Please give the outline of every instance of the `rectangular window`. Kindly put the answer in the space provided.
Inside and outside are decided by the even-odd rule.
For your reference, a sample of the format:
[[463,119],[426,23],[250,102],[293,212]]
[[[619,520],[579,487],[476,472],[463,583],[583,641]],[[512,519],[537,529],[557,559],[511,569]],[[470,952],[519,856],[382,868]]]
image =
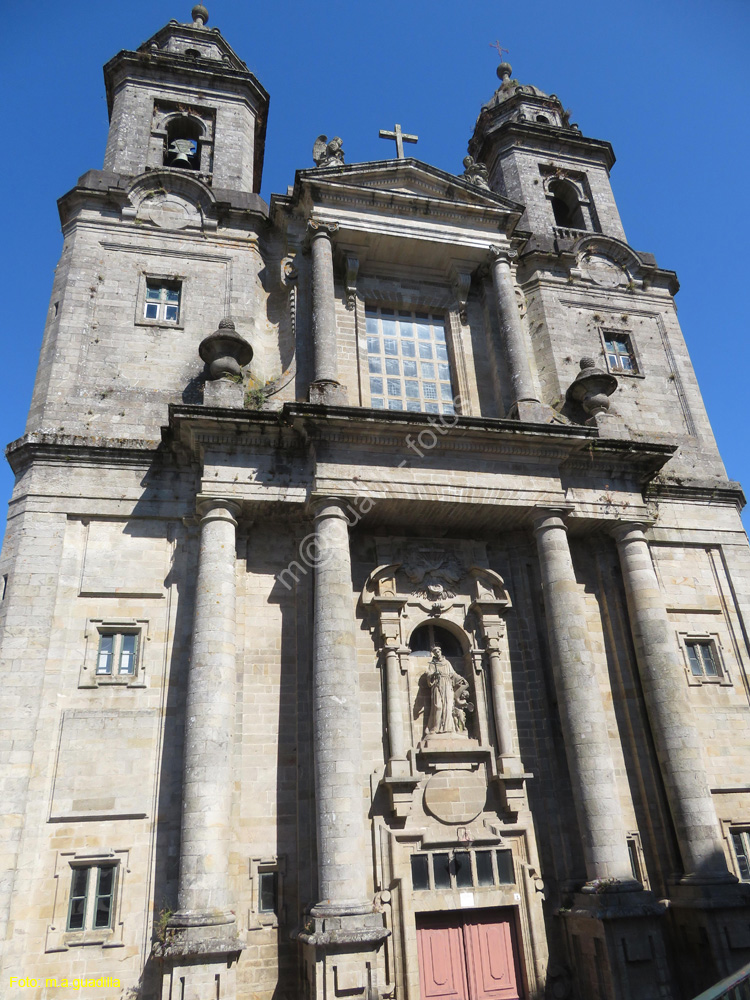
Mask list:
[[712,641],[687,640],[685,644],[690,668],[693,677],[714,679],[720,676]]
[[136,661],[138,646],[138,634],[134,632],[121,633],[117,632],[100,633],[96,672],[97,676],[134,676],[136,672]]
[[732,830],[730,834],[733,849],[737,865],[737,870],[740,880],[746,882],[750,881],[750,830]]
[[383,308],[366,309],[366,325],[371,401],[372,407],[392,410],[450,414],[454,414],[453,393],[443,317],[427,313]]
[[180,318],[181,283],[153,279],[155,280],[147,280],[144,310],[144,317],[148,320],[177,324]]
[[507,849],[459,850],[451,852],[414,853],[411,858],[412,885],[414,890],[458,890],[470,888],[482,888],[515,883],[512,851]]
[[116,865],[110,864],[74,867],[72,873],[67,925],[67,931],[77,931],[110,929],[112,924],[116,878]]
[[259,911],[262,913],[271,913],[277,915],[278,879],[278,874],[275,870],[274,871],[259,872]]
[[615,334],[605,330],[603,336],[608,366],[611,372],[634,374],[640,374],[636,361],[630,338],[627,334]]

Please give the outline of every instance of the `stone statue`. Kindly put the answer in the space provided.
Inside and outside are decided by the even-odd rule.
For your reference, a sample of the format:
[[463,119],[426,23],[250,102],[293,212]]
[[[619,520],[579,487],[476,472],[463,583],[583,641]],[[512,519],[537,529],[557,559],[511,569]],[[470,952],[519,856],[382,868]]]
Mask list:
[[473,185],[486,190],[491,190],[489,180],[488,168],[484,164],[475,162],[473,156],[467,155],[462,162],[465,168],[463,176]]
[[344,158],[343,141],[339,136],[332,138],[329,142],[326,135],[319,135],[315,141],[312,155],[317,167],[324,167],[344,165]]
[[431,691],[431,709],[427,729],[429,734],[442,734],[466,731],[466,711],[473,711],[473,705],[468,701],[469,689],[468,682],[456,672],[450,663],[443,655],[440,646],[434,646],[431,652],[432,656],[427,674],[428,683]]

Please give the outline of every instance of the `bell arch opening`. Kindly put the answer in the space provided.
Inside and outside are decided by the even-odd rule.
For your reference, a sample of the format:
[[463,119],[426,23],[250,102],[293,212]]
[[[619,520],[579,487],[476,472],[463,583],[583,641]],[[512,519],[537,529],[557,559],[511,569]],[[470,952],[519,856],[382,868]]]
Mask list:
[[181,115],[170,120],[166,126],[167,135],[165,146],[165,165],[181,169],[198,170],[200,166],[200,140],[203,134],[203,125],[196,119],[187,115]]
[[551,203],[556,225],[561,227],[582,230],[587,230],[585,218],[580,204],[578,192],[573,184],[564,180],[557,180],[550,183],[549,190],[552,196]]

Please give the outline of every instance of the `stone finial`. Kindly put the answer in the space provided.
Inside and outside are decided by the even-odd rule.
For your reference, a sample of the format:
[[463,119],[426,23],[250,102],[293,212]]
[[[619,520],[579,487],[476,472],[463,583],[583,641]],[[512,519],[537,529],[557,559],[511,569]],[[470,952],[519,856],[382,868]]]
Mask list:
[[199,356],[209,367],[209,376],[212,381],[228,377],[236,379],[242,375],[241,369],[252,361],[253,350],[250,344],[236,331],[234,322],[229,317],[221,320],[218,329],[204,339],[199,346]]
[[343,148],[343,140],[337,136],[333,138],[329,141],[326,135],[321,134],[316,139],[313,148],[312,156],[317,167],[324,167],[344,165],[344,160],[345,154]]
[[614,375],[596,367],[596,360],[587,356],[580,360],[580,370],[573,382],[568,389],[566,394],[567,398],[579,402],[589,418],[589,423],[595,424],[598,417],[606,413],[610,405],[608,397],[614,393],[618,386],[618,381]]
[[191,15],[193,19],[193,25],[196,27],[202,27],[209,21],[209,13],[205,6],[198,4],[192,8]]
[[503,84],[510,79],[512,72],[512,66],[508,62],[502,61],[497,68],[497,75]]

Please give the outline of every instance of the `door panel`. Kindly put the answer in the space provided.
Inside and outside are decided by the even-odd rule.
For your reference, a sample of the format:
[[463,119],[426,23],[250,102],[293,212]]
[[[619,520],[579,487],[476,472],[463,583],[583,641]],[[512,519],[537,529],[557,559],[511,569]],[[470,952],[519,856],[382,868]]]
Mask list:
[[467,964],[471,1000],[519,1000],[512,934],[510,920],[485,919],[475,920],[467,918],[464,929]]
[[422,927],[418,932],[418,951],[422,1000],[469,1000],[466,982],[463,937],[460,926]]
[[513,914],[508,910],[475,911],[423,914],[417,916],[417,934],[421,995],[421,1000],[522,1000],[514,937]]

